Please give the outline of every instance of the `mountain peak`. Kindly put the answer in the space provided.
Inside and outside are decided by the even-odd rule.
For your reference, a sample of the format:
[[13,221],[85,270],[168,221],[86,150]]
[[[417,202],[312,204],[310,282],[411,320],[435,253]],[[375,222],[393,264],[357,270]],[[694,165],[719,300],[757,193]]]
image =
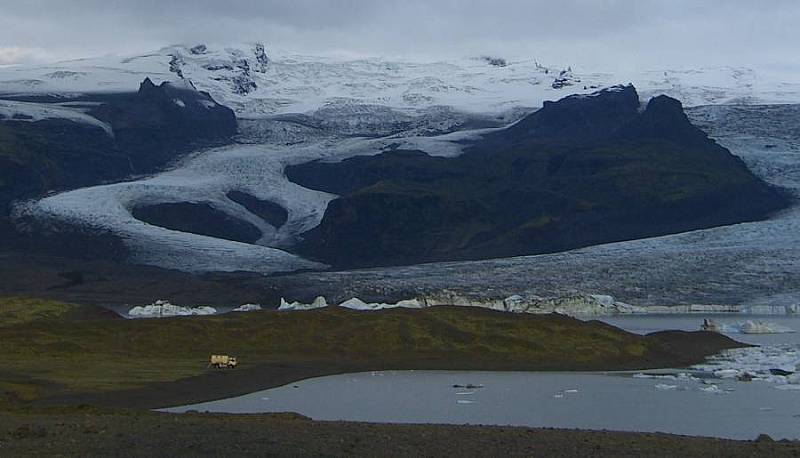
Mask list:
[[614,86],[589,94],[580,94],[568,96],[557,101],[546,101],[541,109],[531,114],[509,129],[507,133],[514,139],[519,140],[552,141],[578,143],[608,136],[637,115],[640,104],[638,93],[632,84]]
[[621,131],[621,137],[646,137],[679,142],[686,144],[695,144],[709,142],[708,137],[703,131],[691,124],[684,110],[681,101],[665,95],[658,95],[649,101],[646,108],[640,115]]

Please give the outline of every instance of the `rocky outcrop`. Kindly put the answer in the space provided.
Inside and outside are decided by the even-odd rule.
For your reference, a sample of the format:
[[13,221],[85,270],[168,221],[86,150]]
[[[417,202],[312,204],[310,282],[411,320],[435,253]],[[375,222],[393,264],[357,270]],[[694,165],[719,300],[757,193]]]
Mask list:
[[504,58],[493,56],[483,55],[480,59],[484,61],[488,64],[492,66],[499,67],[504,67],[508,66],[508,62]]
[[194,149],[228,143],[237,130],[236,118],[231,110],[217,103],[206,93],[198,91],[188,82],[154,84],[149,78],[144,80],[136,93],[93,96],[93,108],[89,113],[44,103],[18,103],[13,106],[33,115],[24,120],[12,118],[0,120],[0,244],[38,246],[51,253],[51,247],[35,243],[36,237],[19,239],[18,231],[35,232],[44,230],[58,234],[59,245],[65,248],[76,243],[62,243],[66,240],[83,241],[90,235],[84,229],[78,233],[58,227],[21,221],[12,226],[9,218],[12,201],[34,197],[50,192],[98,184],[110,180],[118,180],[130,175],[152,172]]
[[206,202],[178,202],[136,206],[131,210],[131,214],[137,219],[152,225],[178,231],[202,235],[245,243],[253,243],[259,240],[262,234],[259,228],[248,222],[234,217]]
[[255,70],[262,73],[265,72],[268,65],[270,61],[268,55],[266,54],[265,47],[262,43],[258,42],[253,45],[253,51],[256,61],[258,65]]
[[192,47],[176,46],[170,50],[170,70],[183,80],[188,81],[184,68],[188,65],[202,68],[212,73],[210,79],[227,83],[232,93],[238,95],[246,95],[258,89],[258,85],[252,72],[264,73],[270,61],[263,43],[254,43],[249,51],[227,49],[221,57],[219,52],[210,51],[204,43]]
[[574,85],[581,82],[580,78],[577,78],[573,73],[571,67],[561,71],[550,86],[554,89],[560,89]]
[[148,171],[160,166],[173,159],[177,155],[201,146],[225,143],[236,133],[237,127],[234,111],[215,102],[208,93],[198,91],[186,80],[177,83],[167,82],[156,85],[147,77],[141,84],[138,92],[129,96],[111,100],[92,111],[92,115],[112,126],[118,148],[126,152],[136,172]]
[[[542,108],[505,130],[491,135],[490,139],[500,143],[529,143],[577,145],[588,144],[610,137],[639,116],[640,101],[636,89],[631,85],[616,86],[588,95],[572,95],[553,102],[545,102]],[[631,129],[630,136],[634,137],[636,132]],[[662,103],[655,103],[654,108],[660,107]],[[647,117],[653,117],[648,112]],[[685,123],[690,125],[687,118]]]
[[680,103],[667,97],[655,97],[642,112],[634,86],[617,86],[589,95],[573,95],[548,104],[508,128],[487,135],[467,148],[466,153],[454,158],[432,157],[421,151],[392,150],[373,156],[356,157],[338,162],[314,162],[286,168],[287,178],[305,187],[342,196],[329,204],[320,225],[306,234],[295,248],[302,255],[342,268],[410,264],[432,261],[469,260],[556,252],[591,245],[674,233],[760,219],[788,205],[788,198],[753,175],[742,162],[689,122]]

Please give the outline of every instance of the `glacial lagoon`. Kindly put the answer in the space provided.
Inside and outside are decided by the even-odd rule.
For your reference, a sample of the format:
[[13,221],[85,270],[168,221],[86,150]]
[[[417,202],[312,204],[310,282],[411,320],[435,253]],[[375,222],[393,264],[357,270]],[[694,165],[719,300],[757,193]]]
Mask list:
[[[317,420],[341,420],[367,422],[472,424],[657,432],[741,439],[753,439],[763,432],[776,439],[800,439],[800,385],[792,377],[774,376],[769,371],[772,367],[791,371],[800,360],[800,333],[762,335],[730,333],[732,337],[763,347],[733,351],[701,365],[686,369],[623,373],[558,373],[454,371],[393,371],[358,373],[314,378],[229,399],[166,409],[170,412],[202,411],[236,413],[297,412]],[[605,320],[634,332],[650,332],[665,329],[695,329],[703,317],[694,315],[662,317],[614,317]],[[800,328],[800,317],[759,317],[732,315],[715,318],[728,329],[748,319],[763,320],[794,329]],[[756,380],[746,382],[736,378],[744,372],[756,373]]]

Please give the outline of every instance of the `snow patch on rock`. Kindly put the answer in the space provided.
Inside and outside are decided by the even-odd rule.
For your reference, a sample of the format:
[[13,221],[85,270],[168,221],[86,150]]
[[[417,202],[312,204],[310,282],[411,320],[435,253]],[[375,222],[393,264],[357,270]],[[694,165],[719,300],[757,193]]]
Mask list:
[[61,119],[81,124],[93,126],[101,129],[109,135],[113,137],[113,132],[111,126],[91,116],[84,113],[77,109],[61,105],[0,100],[0,120],[34,122],[49,119]]

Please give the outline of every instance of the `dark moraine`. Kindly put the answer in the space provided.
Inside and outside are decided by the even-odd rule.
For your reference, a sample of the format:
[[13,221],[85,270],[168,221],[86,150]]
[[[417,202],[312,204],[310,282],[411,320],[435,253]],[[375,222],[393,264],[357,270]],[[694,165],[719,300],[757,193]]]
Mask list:
[[277,229],[284,225],[288,219],[288,213],[286,209],[279,205],[273,202],[259,199],[249,194],[239,191],[230,191],[225,195],[231,200],[243,206],[249,211],[262,219]]
[[245,243],[254,243],[262,236],[261,231],[255,226],[248,222],[237,219],[213,207],[207,203],[196,203],[183,202],[179,203],[167,203],[135,207],[131,213],[138,220],[157,226],[173,230],[208,236]]

